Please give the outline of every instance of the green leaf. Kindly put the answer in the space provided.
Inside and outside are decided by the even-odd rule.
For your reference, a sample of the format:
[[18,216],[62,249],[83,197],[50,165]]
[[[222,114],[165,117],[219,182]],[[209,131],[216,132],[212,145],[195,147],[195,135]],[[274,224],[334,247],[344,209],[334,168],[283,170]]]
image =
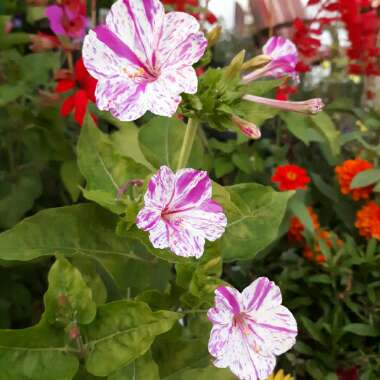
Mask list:
[[11,229],[0,234],[0,259],[7,261],[28,261],[45,256],[51,256],[57,253],[67,256],[84,257],[99,263],[120,288],[135,286],[145,288],[152,287],[161,276],[166,281],[167,265],[150,254],[156,252],[150,244],[145,244],[133,235],[126,237],[119,237],[114,233],[118,217],[94,204],[84,204],[73,206],[44,210],[31,217],[26,219]]
[[282,120],[284,121],[288,130],[297,138],[303,142],[307,147],[312,141],[320,142],[324,141],[323,137],[313,128],[312,129],[312,124],[309,116],[299,114],[290,112],[282,112],[280,115]]
[[167,311],[152,312],[148,305],[141,302],[131,301],[121,301],[110,303],[99,307],[97,316],[94,322],[85,328],[87,339],[87,344],[88,354],[86,360],[86,367],[88,372],[97,376],[106,376],[128,365],[140,356],[147,352],[154,340],[156,336],[170,330],[176,321],[181,318],[181,314]]
[[[141,150],[148,161],[156,168],[165,165],[173,169],[177,167],[180,152],[183,140],[185,135],[186,125],[179,120],[173,118],[155,117],[140,129],[138,138]],[[200,168],[203,162],[204,151],[202,143],[198,135],[196,136],[187,167]]]
[[246,93],[258,96],[262,96],[275,89],[276,89],[284,82],[283,79],[276,79],[272,80],[256,80],[244,87]]
[[45,316],[50,324],[62,323],[66,325],[76,320],[79,324],[89,324],[94,320],[96,313],[96,305],[93,300],[91,292],[78,269],[71,265],[70,262],[63,258],[58,258],[51,268],[48,276],[49,286],[48,290],[45,295]]
[[335,127],[334,123],[330,116],[325,112],[321,112],[316,115],[312,116],[311,119],[314,123],[316,127],[322,134],[326,140],[332,154],[336,157],[340,152],[340,146],[339,141],[340,133]]
[[46,17],[45,13],[46,7],[42,6],[28,6],[27,9],[27,19],[28,23],[33,24],[33,23],[42,19]]
[[159,370],[157,365],[152,358],[151,352],[149,350],[148,352],[134,361],[124,368],[109,376],[107,380],[160,380]]
[[139,130],[136,126],[131,123],[119,122],[122,123],[119,127],[120,129],[112,134],[110,137],[112,143],[115,150],[120,156],[132,158],[136,162],[141,164],[150,169],[154,169],[151,165],[146,159],[140,148],[139,142],[138,140]]
[[272,188],[256,184],[242,184],[224,188],[230,193],[231,201],[222,204],[227,215],[228,225],[221,241],[222,253],[225,260],[229,261],[241,259],[244,260],[255,258],[256,254],[265,248],[276,239],[279,227],[285,213],[288,200],[293,194],[293,192],[276,192]]
[[41,179],[37,173],[31,173],[29,174],[25,174],[11,183],[3,181],[0,185],[0,227],[5,228],[11,227],[21,219],[25,213],[33,207],[35,199],[36,199],[41,195],[42,189]]
[[234,170],[235,167],[230,158],[225,156],[221,156],[223,157],[219,157],[214,160],[214,166],[215,174],[217,178],[220,178],[230,173]]
[[358,323],[353,323],[346,325],[343,327],[343,331],[352,333],[356,335],[363,336],[376,337],[380,336],[380,329],[375,327],[368,324]]
[[98,203],[104,207],[118,214],[125,212],[125,205],[118,198],[118,190],[130,180],[145,178],[150,171],[142,165],[127,157],[121,157],[116,151],[109,136],[100,131],[90,116],[88,114],[82,128],[78,144],[78,165],[81,172],[87,182],[87,186],[84,192],[85,197]]
[[80,187],[83,182],[83,178],[78,168],[77,162],[73,160],[74,161],[67,161],[63,162],[61,168],[60,172],[62,180],[74,203],[77,201],[80,195]]
[[297,192],[296,195],[291,198],[289,202],[289,209],[292,213],[294,215],[298,218],[305,227],[307,231],[311,234],[315,234],[313,223],[305,203],[303,191],[301,192]]
[[308,318],[303,315],[299,317],[302,323],[302,324],[312,338],[323,345],[326,345],[327,342],[319,326]]
[[357,174],[352,180],[350,185],[350,189],[355,189],[365,187],[371,185],[380,181],[380,169],[368,169]]
[[0,380],[72,380],[79,367],[79,363],[76,357],[69,352],[64,339],[63,332],[50,327],[43,319],[38,325],[30,328],[18,330],[0,330],[0,367],[1,369]]
[[236,380],[236,377],[232,373],[232,372],[227,369],[220,369],[210,365],[210,366],[203,368],[199,368],[187,369],[174,374],[167,377],[162,378],[162,380],[194,380],[192,379],[201,380],[211,380],[209,379],[218,380]]
[[13,101],[17,100],[20,96],[24,95],[25,91],[25,87],[21,84],[15,85],[12,85],[4,84],[0,86],[0,107],[2,107]]

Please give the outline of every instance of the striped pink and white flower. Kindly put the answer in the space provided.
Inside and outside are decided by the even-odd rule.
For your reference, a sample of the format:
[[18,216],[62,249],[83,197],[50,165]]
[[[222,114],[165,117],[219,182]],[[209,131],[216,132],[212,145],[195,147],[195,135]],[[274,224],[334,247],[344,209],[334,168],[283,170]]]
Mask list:
[[275,368],[276,362],[276,356],[280,355],[289,350],[295,343],[295,338],[297,334],[297,324],[292,314],[286,307],[282,306],[282,299],[281,292],[278,286],[267,278],[261,277],[256,280],[241,293],[233,288],[225,286],[220,287],[216,290],[215,307],[209,309],[208,316],[213,325],[209,342],[209,352],[215,358],[214,365],[220,368],[228,368],[239,378],[243,380],[263,380],[268,378]]
[[220,205],[212,200],[212,184],[207,172],[193,169],[181,169],[177,173],[173,173],[170,168],[163,165],[150,181],[144,199],[145,206],[139,213],[137,217],[137,226],[149,233],[150,240],[153,246],[161,249],[168,248],[177,256],[201,258],[204,250],[205,240],[214,241],[221,237],[225,230],[227,224],[227,220]]
[[137,119],[149,111],[157,115],[172,116],[176,111],[181,100],[181,93],[196,93],[198,84],[197,75],[192,65],[202,57],[207,46],[207,41],[196,19],[191,15],[181,12],[172,12],[165,14],[163,4],[158,0],[117,0],[112,7],[106,19],[106,24],[95,27],[85,38],[83,49],[83,60],[88,71],[98,82],[95,95],[99,109],[109,111],[119,120],[128,121]]
[[268,76],[279,78],[286,76],[291,76],[294,80],[298,80],[298,75],[296,71],[296,67],[298,60],[298,52],[297,48],[292,41],[280,36],[274,36],[269,39],[263,47],[263,54],[267,56],[271,59],[270,62],[263,67],[248,74],[243,78],[243,82],[247,83],[260,78]]

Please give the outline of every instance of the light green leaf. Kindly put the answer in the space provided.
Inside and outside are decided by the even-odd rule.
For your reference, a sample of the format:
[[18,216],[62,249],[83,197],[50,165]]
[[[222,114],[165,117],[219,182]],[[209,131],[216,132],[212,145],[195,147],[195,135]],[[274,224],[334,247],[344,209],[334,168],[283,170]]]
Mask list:
[[74,203],[78,200],[80,193],[80,187],[83,182],[83,178],[78,168],[77,162],[73,160],[74,161],[67,161],[63,162],[61,168],[60,172],[62,180]]
[[314,123],[316,127],[322,134],[326,140],[332,154],[336,157],[340,152],[340,145],[339,141],[340,133],[336,128],[333,121],[329,115],[325,112],[321,112],[316,115],[312,116],[311,119]]
[[104,305],[99,307],[97,316],[94,322],[90,325],[86,327],[87,345],[88,353],[86,360],[86,365],[87,371],[96,376],[105,376],[109,375],[113,372],[123,368],[148,351],[156,336],[170,330],[176,321],[181,318],[181,314],[167,311],[152,312],[148,305],[141,302],[131,301],[120,301]]
[[231,201],[222,204],[227,215],[228,223],[227,229],[222,238],[221,245],[224,259],[228,261],[237,260],[245,260],[254,258],[256,254],[266,247],[276,239],[279,227],[285,213],[288,200],[294,192],[277,192],[272,189],[273,188],[251,183],[253,184],[241,184],[225,188],[230,193]]
[[380,181],[380,169],[368,169],[357,174],[352,180],[350,186],[351,189],[355,189],[365,187],[371,185]]
[[0,330],[0,380],[72,380],[79,367],[79,363],[76,357],[69,352],[64,339],[63,332],[51,327],[43,319],[38,325],[30,328],[18,330]]
[[355,334],[356,335],[363,336],[376,337],[380,336],[380,329],[375,327],[368,324],[360,323],[352,323],[343,327],[343,331]]
[[[154,167],[158,168],[163,165],[165,165],[173,169],[177,167],[180,152],[183,140],[185,135],[186,125],[179,120],[173,118],[155,117],[141,128],[138,136],[140,147],[146,158]],[[189,160],[188,167],[197,168],[201,167],[203,162],[204,151],[202,143],[198,135],[195,139]]]
[[115,132],[110,136],[113,146],[115,150],[120,156],[132,158],[135,162],[139,163],[152,170],[153,168],[149,162],[146,159],[140,148],[139,142],[138,140],[139,130],[136,125],[130,123],[120,122],[119,130]]
[[71,321],[76,321],[80,324],[89,324],[94,320],[96,313],[96,305],[92,297],[91,289],[88,288],[80,272],[65,259],[59,257],[51,268],[48,276],[49,286],[48,290],[45,295],[45,316],[50,324],[62,323],[67,326]]
[[118,198],[118,190],[130,180],[145,178],[149,172],[147,168],[127,157],[120,156],[116,151],[109,136],[100,131],[91,118],[88,114],[82,128],[78,144],[78,167],[88,183],[84,194],[87,198],[96,202],[115,213],[120,214],[125,211],[125,205]]
[[312,220],[305,204],[305,198],[303,192],[297,192],[296,195],[291,198],[289,202],[289,209],[293,215],[297,217],[305,227],[307,231],[311,234],[314,234],[315,232]]
[[160,380],[159,370],[157,365],[152,358],[151,352],[149,351],[142,356],[141,356],[124,368],[109,376],[107,380]]

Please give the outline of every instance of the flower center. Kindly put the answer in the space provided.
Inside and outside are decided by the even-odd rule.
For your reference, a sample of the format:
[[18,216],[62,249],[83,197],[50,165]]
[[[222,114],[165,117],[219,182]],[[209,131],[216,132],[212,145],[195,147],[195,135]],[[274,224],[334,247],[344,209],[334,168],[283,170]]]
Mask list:
[[290,181],[294,181],[297,177],[297,176],[296,174],[292,172],[288,172],[286,175],[287,179],[292,180]]
[[[233,317],[233,326],[240,329],[241,333],[246,336],[252,335],[252,331],[249,327],[247,322],[248,318],[246,314],[242,312]],[[253,350],[257,353],[261,351],[261,349],[259,345],[258,345],[256,341],[252,341],[252,346]]]
[[159,76],[161,71],[155,68],[149,68],[147,71],[145,68],[141,67],[135,70],[131,70],[127,67],[126,67],[122,69],[123,73],[127,75],[130,79],[137,81],[147,81],[151,82],[156,80]]

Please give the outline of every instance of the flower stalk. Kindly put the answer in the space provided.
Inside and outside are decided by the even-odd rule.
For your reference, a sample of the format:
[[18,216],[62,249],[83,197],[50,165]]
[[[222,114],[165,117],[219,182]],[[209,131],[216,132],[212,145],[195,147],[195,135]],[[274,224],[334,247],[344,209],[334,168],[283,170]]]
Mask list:
[[184,138],[182,145],[178,162],[177,167],[177,171],[180,169],[185,168],[188,162],[194,142],[195,138],[197,134],[199,122],[198,120],[194,118],[190,118],[186,127],[186,130]]

